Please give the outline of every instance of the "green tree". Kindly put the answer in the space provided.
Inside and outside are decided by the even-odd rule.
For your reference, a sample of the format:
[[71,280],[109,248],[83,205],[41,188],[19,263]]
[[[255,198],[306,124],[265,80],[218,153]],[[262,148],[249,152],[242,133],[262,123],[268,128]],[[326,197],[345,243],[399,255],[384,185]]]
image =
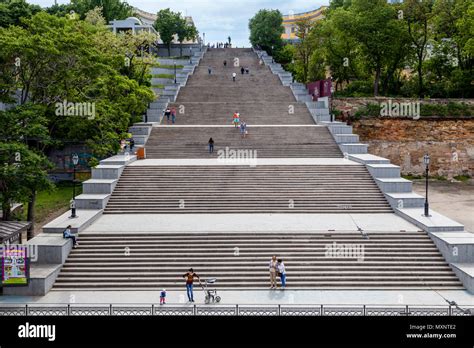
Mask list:
[[374,95],[378,97],[380,83],[384,69],[392,58],[397,39],[402,33],[402,27],[398,21],[395,9],[384,0],[352,0],[351,5],[346,9],[339,7],[334,11],[333,16],[334,23],[340,31],[349,35],[356,41],[360,48],[361,53],[366,61],[366,65],[374,73]]
[[284,32],[282,13],[278,10],[270,10],[262,9],[249,21],[250,37],[250,42],[255,47],[259,46],[268,53],[274,56],[283,46],[283,42],[281,36]]
[[411,42],[414,46],[417,60],[418,84],[418,94],[421,99],[424,95],[423,76],[423,65],[427,52],[427,45],[431,36],[430,24],[432,13],[433,1],[427,0],[421,2],[417,0],[408,0],[404,2],[404,16],[406,20],[408,32]]
[[[46,107],[28,103],[0,113],[0,149],[7,158],[4,164],[4,170],[6,174],[16,173],[10,180],[1,178],[3,190],[2,196],[6,197],[2,210],[6,219],[10,218],[8,213],[13,202],[28,202],[27,220],[34,223],[35,219],[34,215],[37,190],[49,189],[53,186],[47,178],[47,170],[52,169],[52,165],[41,151],[43,146],[51,143],[47,125],[48,120],[45,116]],[[28,239],[33,238],[33,223],[28,230]]]
[[[116,153],[119,147],[119,141],[132,123],[146,111],[147,104],[153,100],[153,92],[138,76],[145,76],[151,61],[139,53],[144,44],[149,44],[149,38],[139,34],[127,40],[125,35],[115,35],[99,22],[94,25],[84,21],[56,16],[41,12],[28,19],[23,19],[23,27],[11,26],[0,30],[0,101],[14,102],[13,95],[20,91],[19,106],[9,111],[0,113],[0,137],[2,172],[0,187],[2,206],[6,218],[9,218],[9,209],[12,202],[28,201],[28,219],[34,222],[34,207],[37,190],[50,187],[45,175],[51,164],[45,159],[48,151],[65,143],[85,143],[91,149],[95,160]],[[67,115],[57,107],[66,102],[82,103],[86,102],[94,105],[95,114],[90,115]],[[131,71],[124,71],[127,53],[135,56]]]
[[21,25],[21,18],[29,18],[41,10],[40,6],[28,4],[25,0],[0,0],[0,27],[6,27],[10,25]]
[[296,35],[299,40],[295,45],[296,49],[296,53],[295,57],[299,65],[301,65],[302,75],[300,81],[304,83],[308,83],[308,73],[309,69],[310,59],[315,48],[315,44],[316,38],[311,34],[313,25],[309,19],[304,19],[296,22],[297,28]]
[[[2,202],[2,208],[3,220],[7,221],[11,219],[10,211],[13,203],[27,201],[28,203],[28,211],[27,220],[34,223],[34,208],[37,190],[53,189],[53,184],[48,180],[47,171],[51,169],[52,165],[43,154],[33,150],[23,143],[15,142],[6,142],[0,141],[0,199]],[[28,231],[28,239],[33,238],[33,225]]]
[[159,34],[161,39],[163,43],[168,49],[168,55],[171,56],[171,44],[174,38],[174,35],[177,34],[178,28],[182,19],[180,13],[173,12],[169,8],[161,10],[157,13],[157,18],[154,24],[154,27]]
[[[108,31],[105,27],[95,26],[85,22],[52,16],[45,13],[39,13],[26,23],[26,28],[11,27],[7,29],[0,29],[0,44],[3,48],[0,52],[0,96],[3,100],[8,99],[17,89],[21,92],[20,104],[31,102],[45,106],[50,136],[57,141],[68,141],[87,142],[96,158],[117,152],[119,139],[131,124],[145,112],[147,105],[153,98],[153,94],[148,85],[142,84],[137,77],[139,70],[134,68],[128,77],[121,73],[126,67],[125,58],[127,53],[136,54],[137,47],[126,46],[121,38]],[[65,102],[88,103],[95,105],[95,115],[88,117],[67,116],[57,112],[57,104]],[[144,60],[137,58],[134,67],[140,67],[145,73],[141,64]],[[14,65],[18,59],[19,65]]]
[[83,20],[87,13],[99,6],[102,10],[102,13],[107,23],[108,23],[114,20],[122,20],[133,15],[133,7],[124,1],[118,0],[71,0],[71,6],[74,11],[80,15]]
[[178,41],[180,44],[180,56],[182,56],[183,42],[186,40],[193,40],[197,37],[198,33],[197,29],[196,28],[193,23],[188,23],[185,18],[181,17],[181,14],[178,21],[177,19],[176,28],[176,32]]

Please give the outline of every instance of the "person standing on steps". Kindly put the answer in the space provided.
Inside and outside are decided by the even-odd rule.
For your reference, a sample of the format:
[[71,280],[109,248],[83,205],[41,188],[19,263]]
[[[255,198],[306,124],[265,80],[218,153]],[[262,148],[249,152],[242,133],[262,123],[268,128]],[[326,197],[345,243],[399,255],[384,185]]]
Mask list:
[[165,110],[165,115],[167,119],[167,123],[169,124],[171,113],[171,111],[169,107]]
[[240,114],[236,111],[233,116],[233,123],[235,128],[238,128],[240,123]]
[[172,125],[173,124],[175,124],[176,120],[176,108],[173,107],[171,110]]
[[208,66],[208,72],[210,76],[212,73],[212,67],[210,66]]
[[210,154],[214,152],[214,140],[211,138],[213,137],[211,137],[208,142],[209,148],[209,152]]
[[243,76],[245,72],[245,68],[243,67],[241,67],[241,73]]
[[236,82],[236,78],[237,74],[235,72],[232,74],[233,80],[233,82]]
[[245,121],[241,121],[240,126],[240,131],[242,138],[245,138],[247,133],[247,123],[246,125]]
[[277,260],[276,256],[272,256],[272,258],[270,261],[269,267],[270,277],[270,281],[271,285],[270,289],[276,289],[277,285],[276,277],[277,273]]
[[162,305],[166,304],[166,289],[163,289],[160,294],[160,305]]
[[281,280],[281,286],[282,290],[285,290],[286,284],[286,271],[285,266],[282,260],[283,259],[278,259],[277,266],[278,274]]
[[200,280],[199,276],[195,273],[194,274],[193,268],[190,268],[188,272],[183,275],[183,279],[184,277],[186,280],[186,286],[187,294],[189,302],[194,302],[193,295],[193,284],[194,278],[198,278],[196,279]]
[[225,59],[223,63],[224,67],[227,67],[227,62]]

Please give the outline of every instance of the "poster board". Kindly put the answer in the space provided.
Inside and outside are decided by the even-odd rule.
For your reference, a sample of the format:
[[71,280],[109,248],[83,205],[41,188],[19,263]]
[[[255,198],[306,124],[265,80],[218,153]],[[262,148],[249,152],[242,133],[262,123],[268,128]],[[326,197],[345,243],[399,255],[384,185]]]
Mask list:
[[5,287],[18,286],[27,286],[29,282],[29,268],[28,249],[26,245],[2,245],[1,262],[1,286]]

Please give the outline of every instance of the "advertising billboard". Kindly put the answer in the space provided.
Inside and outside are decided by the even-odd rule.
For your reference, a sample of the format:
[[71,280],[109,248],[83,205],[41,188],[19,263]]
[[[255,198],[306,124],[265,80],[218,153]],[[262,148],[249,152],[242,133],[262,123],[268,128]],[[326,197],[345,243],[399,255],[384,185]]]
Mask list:
[[10,286],[24,286],[28,285],[29,277],[29,269],[28,250],[26,245],[4,245],[2,249],[1,285],[5,287]]

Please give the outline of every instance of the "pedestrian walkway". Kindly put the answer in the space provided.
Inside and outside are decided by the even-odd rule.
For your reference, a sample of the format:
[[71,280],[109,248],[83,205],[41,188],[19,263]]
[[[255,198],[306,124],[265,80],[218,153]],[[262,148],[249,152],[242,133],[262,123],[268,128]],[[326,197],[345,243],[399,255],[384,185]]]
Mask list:
[[[211,305],[215,307],[230,305],[311,305],[315,306],[322,305],[330,305],[339,307],[368,305],[377,306],[393,306],[402,307],[408,305],[440,306],[447,307],[446,299],[456,302],[460,306],[473,308],[472,296],[465,291],[453,290],[443,290],[437,291],[425,290],[293,290],[289,288],[285,291],[275,290],[218,290],[222,300],[219,305]],[[10,305],[29,303],[36,306],[46,306],[50,304],[59,304],[77,306],[82,304],[93,305],[107,305],[111,304],[132,305],[149,305],[159,303],[159,289],[152,291],[127,291],[125,297],[123,292],[117,291],[53,291],[42,297],[8,296],[0,297],[0,308]],[[187,302],[184,286],[182,291],[167,291],[167,307],[175,306],[186,307],[194,305]],[[204,305],[204,292],[197,288],[194,292],[196,304]]]

